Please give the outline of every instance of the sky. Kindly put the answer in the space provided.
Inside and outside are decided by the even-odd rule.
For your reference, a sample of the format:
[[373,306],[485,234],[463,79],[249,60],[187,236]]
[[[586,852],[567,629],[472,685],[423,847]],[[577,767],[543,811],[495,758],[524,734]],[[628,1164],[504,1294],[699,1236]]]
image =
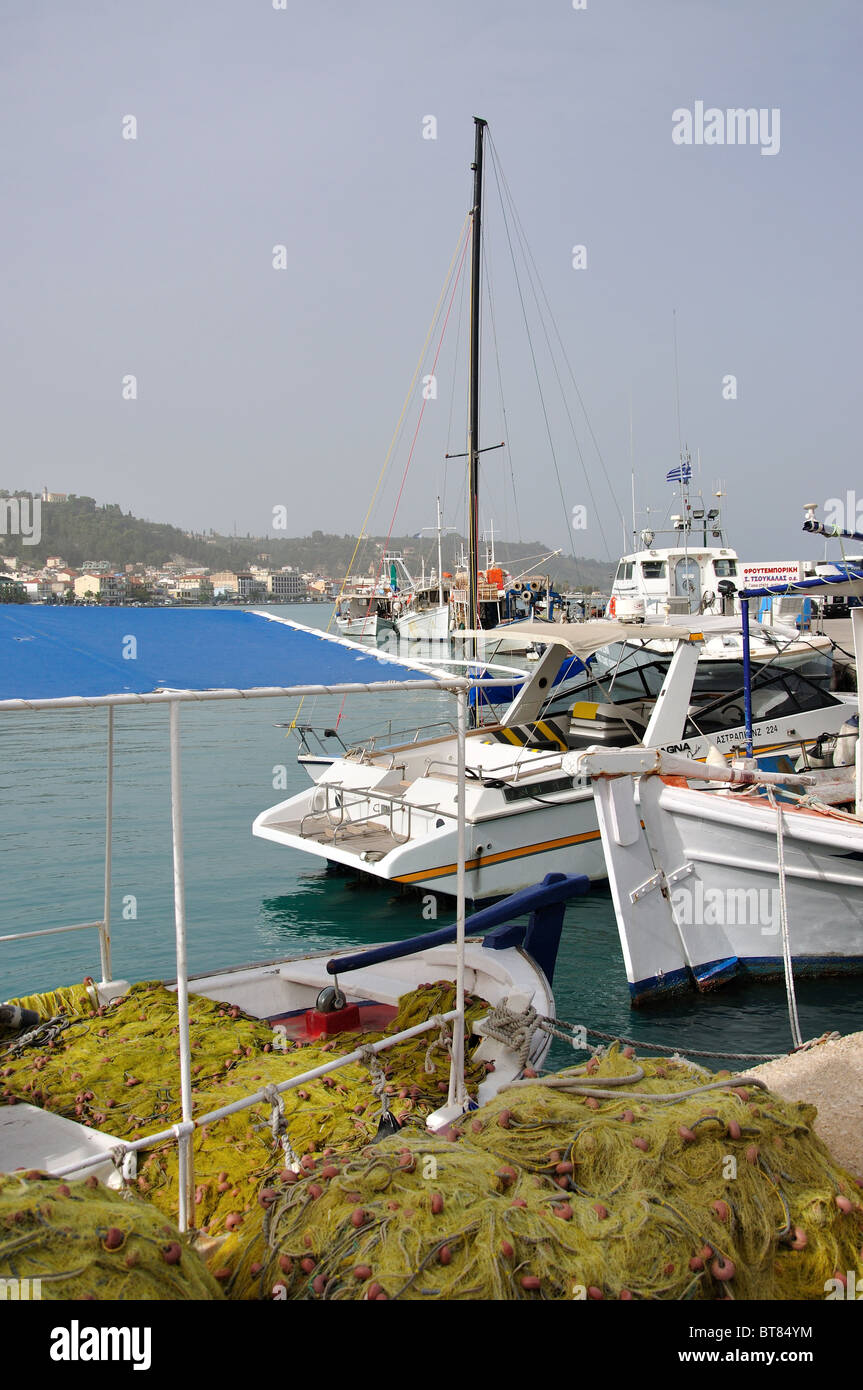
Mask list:
[[[487,119],[481,445],[506,444],[481,459],[481,517],[504,540],[537,540],[587,558],[616,558],[630,542],[634,467],[638,527],[680,508],[666,476],[686,444],[705,494],[721,486],[729,542],[748,560],[813,558],[800,529],[804,503],[843,500],[849,525],[863,520],[859,411],[861,193],[858,100],[863,12],[846,0],[581,0],[440,0],[431,4],[295,0],[0,0],[2,334],[0,344],[3,457],[0,486],[79,493],[185,529],[262,534],[413,533],[433,524],[439,494],[446,524],[464,528],[464,460],[444,458],[466,449],[467,261],[455,283],[446,280],[471,204],[475,114]],[[712,142],[732,107],[764,112],[756,143]],[[696,102],[723,113],[721,122],[697,129]]]

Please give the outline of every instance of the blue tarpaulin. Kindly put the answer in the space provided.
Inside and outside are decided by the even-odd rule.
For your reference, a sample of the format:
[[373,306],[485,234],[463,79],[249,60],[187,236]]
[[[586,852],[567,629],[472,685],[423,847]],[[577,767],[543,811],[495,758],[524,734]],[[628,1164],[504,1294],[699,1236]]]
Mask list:
[[118,608],[0,605],[0,702],[144,695],[163,690],[209,691],[437,680],[451,687],[454,679],[419,665],[405,663],[331,635],[262,614],[237,610]]

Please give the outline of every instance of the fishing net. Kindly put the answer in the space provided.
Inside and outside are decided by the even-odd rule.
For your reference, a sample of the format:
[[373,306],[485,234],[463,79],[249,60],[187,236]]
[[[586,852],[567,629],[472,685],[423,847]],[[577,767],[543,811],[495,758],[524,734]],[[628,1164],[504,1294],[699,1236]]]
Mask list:
[[[863,1274],[863,1209],[857,1181],[834,1164],[811,1128],[816,1111],[673,1058],[643,1061],[615,1048],[584,1066],[512,1087],[441,1136],[428,1133],[423,1120],[444,1101],[450,1062],[445,1040],[434,1030],[382,1054],[379,1073],[357,1063],[284,1095],[284,1128],[269,1102],[195,1131],[195,1225],[211,1236],[209,1266],[229,1298],[256,1298],[824,1298],[827,1280]],[[6,1101],[28,1100],[124,1138],[152,1132],[179,1119],[176,996],[158,984],[144,984],[110,1006],[95,1011],[85,994],[17,1001],[47,1018],[26,1047],[7,1039],[0,1075]],[[245,1017],[237,1007],[192,996],[190,1014],[196,1114],[320,1065],[357,1044],[356,1035],[305,1044],[279,1039],[266,1023]],[[178,1203],[177,1145],[165,1144],[139,1154],[138,1193],[173,1217]],[[404,995],[389,1034],[451,1009],[454,987],[444,981]],[[383,1087],[402,1130],[376,1144]],[[468,1089],[473,1096],[485,1070],[468,1049]],[[470,1000],[467,1028],[488,1010],[482,1000]]]
[[[0,1046],[0,1101],[26,1101],[121,1138],[136,1139],[168,1127],[181,1118],[176,994],[156,982],[134,985],[124,998],[95,1010],[85,990],[64,990],[14,1001],[46,1019],[24,1047],[9,1034]],[[418,1125],[447,1098],[450,1054],[436,1030],[396,1045],[382,1056],[377,1076],[358,1063],[283,1095],[285,1131],[294,1155],[357,1149],[376,1136],[382,1104],[374,1086],[386,1087],[388,1108],[402,1126]],[[248,1018],[236,1007],[192,995],[189,1002],[194,1111],[200,1115],[326,1063],[334,1052],[345,1053],[358,1045],[356,1034],[308,1043],[290,1041],[264,1021]],[[194,1132],[196,1226],[212,1235],[238,1224],[255,1205],[256,1193],[286,1162],[280,1138],[272,1132],[273,1108],[266,1102]],[[177,1145],[170,1142],[139,1154],[137,1189],[173,1217],[178,1213],[179,1194]],[[453,1009],[455,992],[451,982],[425,985],[403,997],[386,1034],[398,1032]],[[466,1010],[468,1035],[473,1020],[489,1011],[484,1001],[469,999]],[[467,1058],[467,1083],[473,1092],[487,1069]],[[359,1041],[370,1044],[385,1033],[364,1033]]]
[[75,1299],[196,1300],[222,1298],[221,1290],[201,1257],[154,1206],[106,1187],[94,1176],[73,1184],[34,1171],[0,1177],[0,1274],[7,1299],[10,1291],[8,1280],[20,1298]]
[[824,1299],[829,1279],[863,1273],[863,1208],[856,1180],[834,1164],[812,1129],[813,1107],[786,1103],[751,1086],[705,1090],[668,1102],[648,1098],[688,1091],[716,1079],[682,1061],[635,1061],[615,1049],[580,1075],[601,1091],[630,1076],[620,1096],[574,1094],[537,1083],[511,1088],[464,1120],[447,1138],[417,1134],[395,1137],[344,1158],[308,1161],[309,1172],[289,1173],[259,1195],[259,1207],[243,1229],[228,1236],[210,1262],[230,1298],[655,1299]]

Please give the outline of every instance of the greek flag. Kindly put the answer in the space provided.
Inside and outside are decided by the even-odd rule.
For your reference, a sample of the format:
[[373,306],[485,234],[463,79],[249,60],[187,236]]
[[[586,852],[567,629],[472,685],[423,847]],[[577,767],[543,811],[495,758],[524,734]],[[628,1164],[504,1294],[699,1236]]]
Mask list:
[[667,482],[680,482],[687,483],[691,481],[692,471],[691,462],[685,461],[682,465],[672,469],[667,473],[666,478]]

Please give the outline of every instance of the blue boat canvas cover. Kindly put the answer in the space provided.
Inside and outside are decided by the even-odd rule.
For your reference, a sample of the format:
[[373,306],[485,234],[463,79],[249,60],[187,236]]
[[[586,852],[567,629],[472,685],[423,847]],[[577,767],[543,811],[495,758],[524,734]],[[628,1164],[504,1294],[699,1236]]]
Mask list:
[[416,661],[405,661],[273,615],[239,610],[117,608],[7,605],[0,606],[0,708],[19,708],[39,702],[73,698],[84,701],[152,695],[164,691],[203,692],[390,684],[400,686],[423,681],[447,689],[457,688],[464,681]]

